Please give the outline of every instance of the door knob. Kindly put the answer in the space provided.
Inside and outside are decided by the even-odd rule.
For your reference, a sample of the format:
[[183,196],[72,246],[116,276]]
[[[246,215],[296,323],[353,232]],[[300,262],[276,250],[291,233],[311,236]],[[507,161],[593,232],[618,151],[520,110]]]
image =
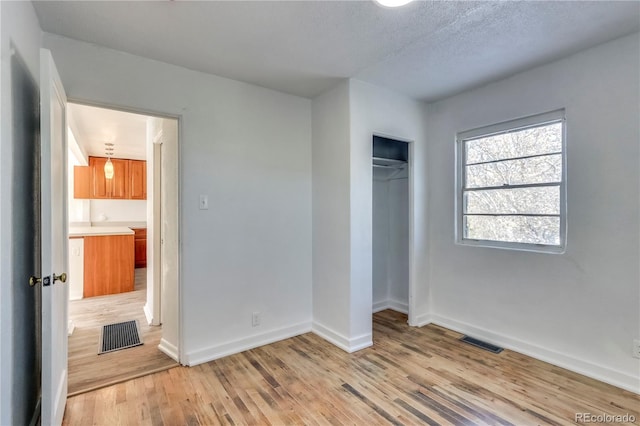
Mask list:
[[42,279],[38,277],[34,276],[31,276],[29,279],[29,285],[32,287],[42,282]]
[[53,275],[53,279],[54,283],[57,281],[61,281],[62,283],[66,283],[67,279],[67,274],[65,273],[63,273],[59,275],[55,275],[55,272]]

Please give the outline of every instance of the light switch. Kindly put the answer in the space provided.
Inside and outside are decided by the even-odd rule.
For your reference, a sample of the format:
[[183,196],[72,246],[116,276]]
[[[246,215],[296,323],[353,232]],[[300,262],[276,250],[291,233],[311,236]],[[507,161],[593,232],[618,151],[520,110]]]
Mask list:
[[202,210],[207,210],[208,208],[208,196],[206,195],[200,195],[199,200],[199,209]]

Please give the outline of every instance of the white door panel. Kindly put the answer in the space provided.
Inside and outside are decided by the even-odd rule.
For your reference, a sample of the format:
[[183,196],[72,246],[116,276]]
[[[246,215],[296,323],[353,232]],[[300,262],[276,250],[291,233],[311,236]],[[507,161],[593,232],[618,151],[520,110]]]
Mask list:
[[67,316],[68,287],[58,277],[68,270],[68,229],[66,217],[66,177],[67,148],[66,137],[66,96],[49,50],[41,49],[40,61],[41,131],[41,188],[42,276],[42,412],[41,417],[43,425],[58,425],[62,423],[67,394]]

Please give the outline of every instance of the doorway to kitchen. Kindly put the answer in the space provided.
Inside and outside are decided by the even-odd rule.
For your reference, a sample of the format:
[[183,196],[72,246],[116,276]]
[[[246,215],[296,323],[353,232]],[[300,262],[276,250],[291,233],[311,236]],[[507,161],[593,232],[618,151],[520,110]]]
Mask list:
[[[68,106],[69,184],[69,255],[70,263],[69,286],[69,396],[173,367],[179,362],[178,325],[178,119],[69,102]],[[121,323],[132,324],[124,349],[105,351],[110,332],[119,328]],[[111,336],[112,341],[119,341],[123,336]]]

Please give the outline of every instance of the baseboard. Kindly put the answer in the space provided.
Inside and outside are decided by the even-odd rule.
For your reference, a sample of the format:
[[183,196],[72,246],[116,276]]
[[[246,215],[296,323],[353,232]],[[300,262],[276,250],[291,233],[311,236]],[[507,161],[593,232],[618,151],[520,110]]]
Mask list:
[[424,314],[416,315],[413,321],[412,321],[410,316],[410,321],[409,325],[413,326],[420,327],[430,324],[432,321],[432,315],[427,313]]
[[371,332],[350,339],[335,331],[319,323],[314,321],[312,327],[312,332],[327,341],[347,352],[352,353],[370,346],[373,344]]
[[163,338],[161,338],[158,348],[159,350],[177,362],[179,362],[179,357],[178,350],[177,346],[174,345],[170,343]]
[[145,303],[144,307],[143,305],[143,310],[148,323],[150,326],[153,322],[153,316],[148,306],[149,305]]
[[388,302],[387,300],[382,300],[384,301],[381,301],[373,303],[372,310],[373,313],[376,313],[384,310],[389,309]]
[[401,313],[408,314],[408,305],[409,304],[395,300],[389,299],[374,303],[372,307],[372,312],[375,313],[388,309],[390,309]]
[[388,303],[389,309],[408,315],[409,312],[408,303],[401,302],[396,300],[389,300]]
[[599,365],[565,354],[557,352],[501,334],[497,333],[466,323],[454,320],[440,315],[435,314],[430,316],[432,323],[488,342],[563,368],[635,393],[640,395],[640,381],[637,377],[603,366]]
[[303,334],[311,331],[311,322],[304,322],[295,325],[270,331],[260,334],[199,350],[185,354],[185,363],[189,366],[193,366],[258,347]]

